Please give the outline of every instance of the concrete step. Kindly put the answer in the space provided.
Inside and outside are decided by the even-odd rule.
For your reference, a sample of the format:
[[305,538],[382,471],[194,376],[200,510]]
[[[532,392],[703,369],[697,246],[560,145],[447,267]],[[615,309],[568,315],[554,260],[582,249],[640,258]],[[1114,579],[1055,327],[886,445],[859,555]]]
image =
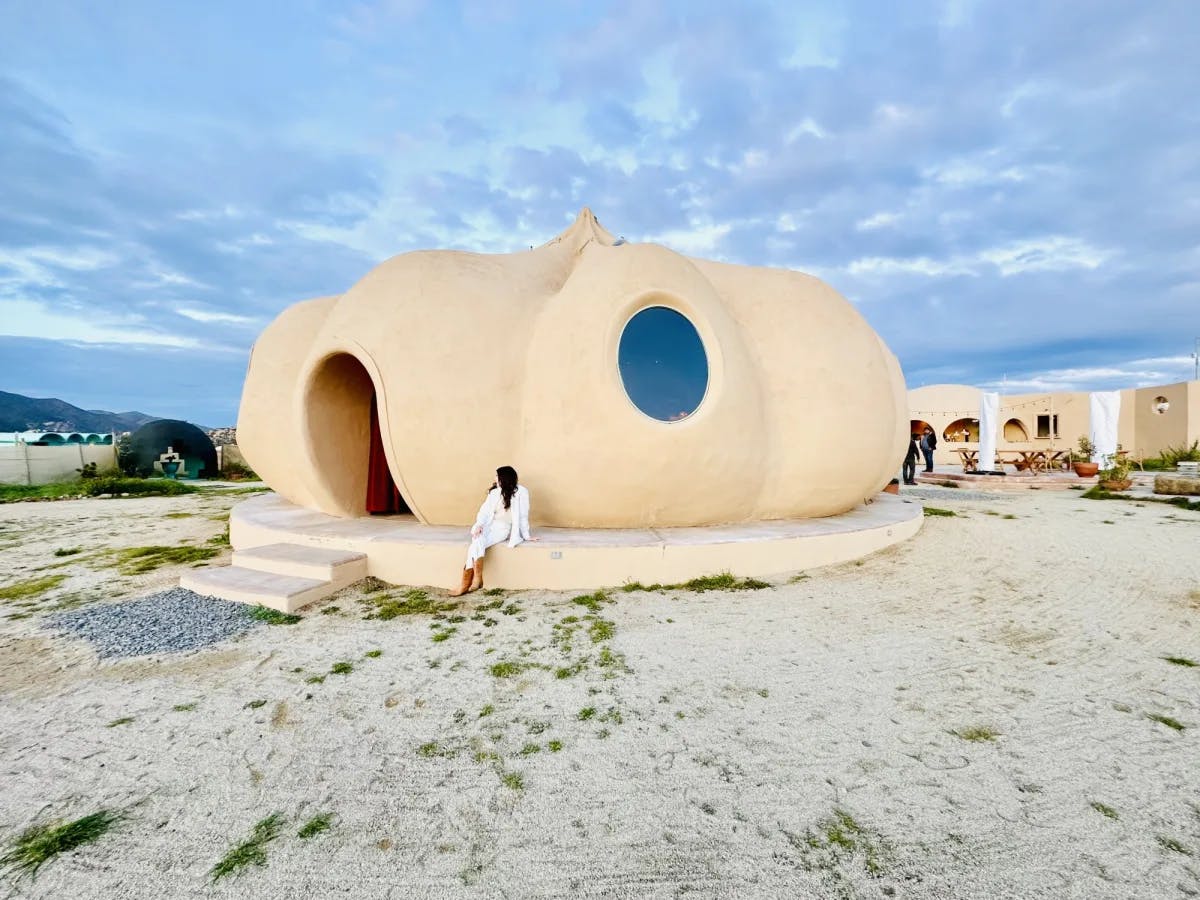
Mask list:
[[367,576],[367,558],[365,554],[344,550],[315,547],[291,543],[278,543],[234,551],[232,561],[234,566],[282,575],[334,582],[339,588],[359,580]]
[[200,594],[237,602],[265,606],[282,612],[289,613],[332,594],[342,587],[331,581],[284,575],[235,566],[196,569],[180,577],[180,586]]

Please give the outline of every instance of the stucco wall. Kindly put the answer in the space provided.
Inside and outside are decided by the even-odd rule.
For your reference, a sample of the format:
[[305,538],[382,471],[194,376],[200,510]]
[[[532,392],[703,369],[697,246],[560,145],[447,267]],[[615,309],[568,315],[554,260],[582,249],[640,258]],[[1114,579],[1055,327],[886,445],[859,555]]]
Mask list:
[[95,462],[100,472],[110,472],[116,468],[116,445],[76,444],[49,446],[32,446],[24,444],[0,445],[0,482],[20,484],[43,484],[77,477],[77,470],[87,463]]
[[[906,442],[905,389],[898,362],[850,303],[817,279],[794,272],[742,267],[692,259],[653,244],[617,245],[586,209],[571,228],[536,251],[494,256],[445,251],[408,253],[381,264],[343,295],[293,306],[268,327],[253,350],[239,416],[238,441],[250,465],[287,499],[334,515],[363,515],[363,486],[355,473],[363,467],[362,395],[374,387],[388,465],[405,500],[421,522],[468,525],[498,465],[513,464],[531,491],[534,521],[563,526],[610,527],[689,525],[840,513],[873,496],[889,479]],[[649,306],[665,306],[684,314],[699,334],[709,363],[708,393],[695,413],[680,422],[658,422],[639,411],[626,395],[616,361],[622,330],[632,315]]]

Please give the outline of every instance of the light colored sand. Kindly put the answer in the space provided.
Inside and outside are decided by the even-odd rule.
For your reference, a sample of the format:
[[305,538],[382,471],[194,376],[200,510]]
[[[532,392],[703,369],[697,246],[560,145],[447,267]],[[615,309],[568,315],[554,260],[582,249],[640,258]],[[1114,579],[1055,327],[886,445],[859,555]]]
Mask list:
[[[962,500],[943,490],[935,502],[967,517],[931,518],[915,540],[857,564],[816,571],[796,583],[745,594],[619,594],[599,614],[617,626],[611,645],[633,671],[605,680],[587,636],[577,634],[572,659],[588,653],[592,665],[571,679],[538,669],[496,680],[487,667],[502,659],[564,664],[550,628],[565,616],[587,614],[567,596],[528,591],[508,596],[520,613],[489,612],[494,628],[468,618],[448,640],[434,644],[428,616],[364,622],[354,594],[333,599],[342,614],[312,614],[299,626],[262,628],[235,643],[163,661],[98,662],[84,646],[38,632],[36,617],[0,624],[0,841],[44,816],[81,816],[100,806],[129,806],[129,819],[101,842],[51,864],[13,896],[46,897],[973,897],[1171,897],[1200,893],[1200,670],[1171,665],[1162,656],[1200,657],[1200,515],[1162,506],[1084,501],[1075,493]],[[221,526],[205,518],[161,519],[161,511],[228,506],[228,497],[0,506],[6,584],[52,562],[53,547],[76,543],[139,544],[162,532],[202,541]],[[261,867],[209,888],[204,875],[222,854],[273,810],[289,823]],[[863,830],[843,831],[859,849],[833,852],[822,829],[840,809]],[[320,810],[334,814],[333,830],[305,843],[294,835],[303,820]],[[125,580],[132,594],[164,585],[176,571]],[[80,591],[98,576],[81,563],[64,589]],[[339,660],[353,661],[354,672],[304,684]],[[951,731],[992,727],[995,741],[967,742]],[[428,741],[459,752],[452,757],[418,755]],[[1179,733],[1146,717],[1168,715],[1189,727]],[[502,784],[504,771],[523,775],[523,791]],[[1176,840],[1191,856],[1163,848],[1158,838]],[[1117,811],[1114,821],[1091,808],[1094,801]],[[598,719],[577,720],[584,707],[595,707]],[[596,721],[612,707],[622,722]],[[868,873],[867,844],[880,871]]]

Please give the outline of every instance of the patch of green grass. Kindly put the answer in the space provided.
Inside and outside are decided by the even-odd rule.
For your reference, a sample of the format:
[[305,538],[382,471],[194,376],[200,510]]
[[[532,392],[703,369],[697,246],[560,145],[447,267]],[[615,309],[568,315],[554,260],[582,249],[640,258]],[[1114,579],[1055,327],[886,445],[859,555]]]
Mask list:
[[1116,810],[1109,806],[1098,801],[1093,801],[1090,805],[1093,809],[1110,819],[1115,820],[1119,820],[1119,815]]
[[519,755],[524,756],[528,756],[540,753],[542,748],[539,744],[530,742],[525,744],[519,752]]
[[374,609],[365,617],[386,620],[391,620],[402,616],[419,615],[429,615],[458,609],[458,603],[443,603],[429,596],[428,592],[419,588],[409,588],[397,597],[389,594],[381,597],[368,596],[363,602]]
[[514,677],[532,666],[531,664],[514,660],[505,660],[494,664],[489,669],[490,674],[496,678],[509,678]]
[[113,551],[114,565],[122,575],[135,575],[148,573],[166,565],[181,565],[209,560],[218,555],[220,551],[213,547],[200,547],[184,545],[155,545],[129,548]]
[[187,712],[194,711],[197,707],[199,703],[193,702],[188,703],[179,704],[172,707],[172,710],[176,712]]
[[68,852],[100,839],[123,817],[121,813],[111,810],[102,810],[66,823],[55,821],[32,826],[20,833],[4,855],[0,857],[0,868],[13,869],[19,876],[28,875],[34,878],[42,866],[61,853]]
[[483,718],[492,715],[495,711],[494,705],[489,703],[483,706],[478,713],[478,718]]
[[1166,657],[1162,657],[1162,659],[1172,664],[1184,667],[1196,667],[1200,664],[1188,658],[1175,656],[1168,656]]
[[117,727],[133,723],[136,719],[133,717],[120,717],[107,723],[106,727],[111,728]]
[[934,507],[925,506],[924,509],[924,517],[956,517],[957,513],[950,510]]
[[309,684],[320,684],[324,682],[326,677],[325,675],[313,675],[305,678],[304,683]]
[[501,776],[501,780],[504,785],[515,791],[522,791],[525,786],[523,775],[520,772],[510,771],[505,773]]
[[811,578],[812,577],[805,573],[800,573],[791,577],[788,582],[790,584],[794,584]]
[[300,839],[306,840],[316,836],[330,829],[332,820],[331,814],[327,813],[321,813],[311,818],[298,830],[297,835]]
[[330,674],[347,675],[353,671],[353,666],[351,662],[347,661],[340,661],[333,664],[330,670]]
[[449,627],[442,630],[436,631],[432,634],[431,639],[434,643],[443,642],[447,640],[456,633],[457,629],[453,627]]
[[1176,497],[1164,498],[1145,496],[1135,497],[1129,494],[1108,491],[1096,485],[1080,495],[1084,498],[1094,500],[1119,500],[1136,501],[1140,503],[1149,502],[1160,503],[1177,507],[1186,510],[1200,512],[1200,500],[1192,501],[1185,497]]
[[25,599],[32,599],[58,587],[66,578],[66,574],[57,574],[39,578],[16,582],[0,588],[0,601],[5,601]]
[[547,749],[551,752],[557,753],[561,751],[563,747],[562,741],[557,739],[552,739],[547,744]]
[[616,629],[615,623],[602,619],[597,619],[592,621],[588,628],[588,633],[593,644],[612,639],[615,635]]
[[577,605],[583,606],[593,613],[598,612],[603,605],[613,602],[606,591],[600,590],[588,595],[582,595],[574,597],[571,602]]
[[364,653],[364,658],[368,658],[372,659],[381,657],[383,655],[383,651],[380,649],[374,649]]
[[809,829],[801,839],[787,833],[788,841],[807,855],[819,854],[827,858],[830,864],[835,864],[861,854],[863,858],[863,865],[868,874],[876,877],[884,872],[888,854],[888,847],[881,837],[860,825],[851,814],[841,809],[835,809],[832,816],[818,823],[815,830]]
[[84,547],[70,547],[68,548],[59,548],[54,551],[53,555],[56,557],[65,557],[75,555],[83,552]]
[[502,596],[506,593],[506,589],[496,588],[487,588],[482,591],[484,596],[497,597]]
[[298,615],[285,613],[263,606],[254,606],[249,613],[252,618],[270,625],[293,625],[302,621],[302,617]]
[[1018,518],[1015,514],[1007,513],[1002,516],[1003,519],[1008,520],[1014,520]]
[[164,518],[174,519],[178,519],[190,517],[194,517],[195,513],[189,512],[173,512],[164,514]]
[[700,593],[712,590],[759,590],[771,587],[769,583],[754,578],[738,579],[727,571],[719,574],[701,576],[679,584],[658,584],[644,585],[639,582],[627,582],[620,587],[624,592],[644,591],[648,592],[659,591],[690,591]]
[[596,716],[597,710],[593,707],[584,707],[577,714],[577,719],[581,721],[586,721],[591,719]]
[[1177,720],[1171,717],[1157,714],[1147,714],[1147,718],[1151,720],[1181,732],[1185,730],[1185,726]]
[[320,610],[320,614],[325,615],[335,615],[341,611],[339,606],[335,605],[332,605],[324,607]]
[[417,747],[416,751],[418,755],[424,758],[454,758],[459,751],[455,748],[442,746],[437,741],[429,741]]
[[1156,839],[1159,845],[1164,849],[1173,852],[1188,856],[1192,856],[1193,852],[1184,845],[1175,839],[1162,835],[1157,835]]
[[178,495],[194,493],[196,489],[184,483],[168,479],[142,479],[105,476],[100,478],[71,480],[39,485],[0,484],[0,503],[58,499],[78,497],[93,497],[103,494],[140,496],[153,495]]
[[554,670],[555,678],[561,680],[573,677],[579,674],[587,668],[587,658],[581,658],[573,663],[569,666],[559,667]]
[[209,873],[210,879],[214,883],[226,876],[237,873],[243,868],[250,865],[263,866],[267,860],[265,846],[278,837],[282,824],[282,815],[273,813],[255,824],[249,839],[228,851],[223,858],[216,863]]
[[266,705],[268,701],[264,699],[257,699],[248,702],[244,705],[243,709],[257,709]]
[[992,728],[985,726],[976,726],[974,727],[951,731],[950,733],[964,740],[972,742],[978,742],[995,741],[1000,734]]
[[598,717],[597,721],[609,723],[618,725],[623,723],[623,718],[619,709],[610,706],[606,711]]

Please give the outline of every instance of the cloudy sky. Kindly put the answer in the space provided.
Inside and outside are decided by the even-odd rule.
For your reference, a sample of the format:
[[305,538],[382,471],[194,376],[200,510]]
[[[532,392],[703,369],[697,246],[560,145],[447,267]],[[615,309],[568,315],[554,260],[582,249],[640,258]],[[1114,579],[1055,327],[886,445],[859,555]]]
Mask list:
[[1019,390],[1107,388],[1185,380],[1200,322],[1200,6],[1195,0],[863,2],[543,2],[414,0],[162,3],[43,1],[0,4],[0,389],[88,406],[178,416],[209,425],[233,424],[249,346],[269,319],[296,299],[343,291],[384,257],[432,246],[505,253],[547,241],[589,204],[606,227],[632,241],[654,241],[692,255],[812,271],[851,299],[900,357],[910,386],[949,381]]

